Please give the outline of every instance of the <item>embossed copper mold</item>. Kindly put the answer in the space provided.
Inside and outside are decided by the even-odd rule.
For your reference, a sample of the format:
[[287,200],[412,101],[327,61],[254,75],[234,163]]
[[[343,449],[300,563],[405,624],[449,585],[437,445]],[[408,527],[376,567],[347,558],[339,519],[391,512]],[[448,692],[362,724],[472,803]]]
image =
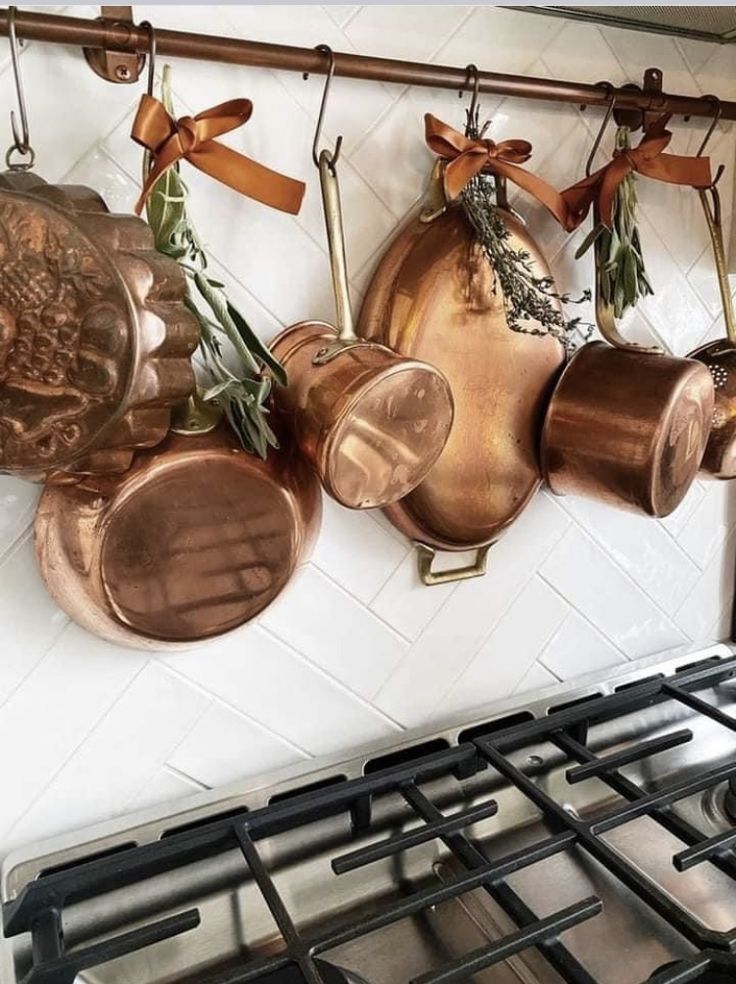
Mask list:
[[157,445],[168,432],[171,407],[185,399],[195,386],[190,358],[199,338],[197,319],[184,307],[185,277],[175,262],[156,252],[149,226],[135,216],[111,214],[99,194],[84,186],[52,186],[28,171],[0,174],[0,471],[34,480],[71,481],[75,474],[121,472],[129,468],[135,449]]

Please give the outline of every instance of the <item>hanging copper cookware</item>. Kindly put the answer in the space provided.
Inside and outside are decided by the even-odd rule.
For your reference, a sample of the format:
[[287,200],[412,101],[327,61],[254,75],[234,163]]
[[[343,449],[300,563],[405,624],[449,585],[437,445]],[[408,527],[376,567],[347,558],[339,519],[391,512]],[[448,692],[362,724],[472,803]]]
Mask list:
[[129,466],[135,449],[155,445],[167,435],[171,407],[185,399],[195,384],[189,358],[199,339],[198,322],[184,306],[185,278],[176,263],[156,252],[148,225],[133,216],[109,214],[101,197],[86,187],[49,185],[24,168],[0,174],[0,471],[36,480],[69,478],[69,474],[123,471]]
[[35,523],[36,552],[41,573],[53,598],[79,625],[106,639],[138,648],[181,648],[228,631],[255,617],[280,593],[297,566],[307,558],[320,523],[321,500],[318,482],[308,464],[290,447],[284,434],[280,452],[270,451],[266,461],[243,451],[228,427],[191,402],[183,419],[160,447],[138,453],[132,468],[121,476],[89,477],[75,485],[47,486],[40,500]]
[[[522,511],[542,483],[538,458],[538,436],[550,390],[564,360],[563,346],[551,336],[538,337],[509,330],[502,292],[461,206],[446,203],[442,190],[442,162],[434,168],[428,208],[410,218],[386,251],[367,289],[358,329],[361,336],[390,346],[405,357],[423,359],[440,368],[451,384],[455,405],[455,418],[450,438],[432,470],[415,490],[385,510],[390,521],[417,544],[420,577],[426,585],[483,575],[489,547]],[[510,234],[510,248],[528,250],[536,277],[549,275],[549,267],[522,222],[507,206],[504,181],[497,179],[498,213]],[[474,564],[440,572],[433,570],[434,551],[464,551],[477,550]]]
[[574,494],[596,499],[617,507],[661,518],[670,514],[683,499],[697,473],[707,443],[714,401],[713,384],[708,370],[698,361],[667,356],[657,348],[646,348],[627,341],[618,332],[612,306],[603,299],[599,272],[602,268],[600,236],[595,243],[596,286],[595,301],[597,324],[607,343],[598,341],[585,345],[568,364],[557,385],[549,405],[542,434],[542,464],[545,478],[552,491],[560,495]]
[[700,470],[712,477],[723,479],[736,478],[736,323],[728,276],[723,239],[721,205],[719,193],[715,184],[709,189],[699,191],[712,243],[727,336],[702,346],[691,353],[690,357],[703,363],[711,373],[715,389],[715,405],[709,437]]
[[443,449],[452,425],[453,404],[449,384],[437,368],[415,358],[409,359],[382,345],[361,340],[355,333],[350,302],[341,207],[336,167],[340,140],[334,153],[324,149],[317,155],[317,145],[328,88],[334,69],[334,58],[328,48],[330,64],[315,142],[314,159],[319,171],[336,306],[338,330],[323,322],[304,322],[286,330],[272,343],[272,351],[287,371],[288,387],[278,387],[274,396],[287,418],[302,451],[310,459],[328,494],[350,509],[383,506],[404,496],[422,480]]

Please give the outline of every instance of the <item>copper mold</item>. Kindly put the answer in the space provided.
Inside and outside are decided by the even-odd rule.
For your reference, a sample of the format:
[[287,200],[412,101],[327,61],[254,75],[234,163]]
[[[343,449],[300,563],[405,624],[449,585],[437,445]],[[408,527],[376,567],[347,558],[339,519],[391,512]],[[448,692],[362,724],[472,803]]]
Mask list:
[[[502,296],[488,263],[461,208],[453,205],[428,222],[418,215],[410,219],[390,245],[368,287],[358,329],[362,336],[388,345],[407,358],[418,358],[438,367],[450,383],[455,406],[454,423],[448,442],[433,468],[416,489],[384,511],[393,524],[419,545],[419,572],[426,585],[475,576],[484,572],[487,549],[523,510],[541,484],[537,445],[547,400],[565,357],[562,346],[552,337],[535,337],[509,330]],[[519,219],[509,211],[498,209],[510,231],[512,247],[528,249],[539,276],[550,273],[543,256]],[[431,569],[434,550],[462,551],[478,548],[477,563],[438,575]]]
[[75,474],[125,471],[136,449],[155,445],[166,436],[172,406],[188,396],[195,384],[189,358],[199,340],[198,322],[184,306],[185,276],[176,263],[155,251],[151,232],[145,222],[132,216],[110,214],[101,198],[88,187],[50,185],[31,173],[9,172],[0,176],[0,471],[35,480],[69,480]]
[[159,649],[182,648],[232,630],[256,616],[281,592],[296,568],[308,556],[319,526],[322,507],[318,483],[307,463],[289,450],[271,451],[266,461],[242,451],[230,429],[222,425],[210,433],[191,434],[173,433],[157,448],[139,452],[131,469],[122,476],[89,477],[72,486],[47,486],[41,497],[35,523],[36,552],[41,573],[52,596],[77,623],[96,635],[131,647]]

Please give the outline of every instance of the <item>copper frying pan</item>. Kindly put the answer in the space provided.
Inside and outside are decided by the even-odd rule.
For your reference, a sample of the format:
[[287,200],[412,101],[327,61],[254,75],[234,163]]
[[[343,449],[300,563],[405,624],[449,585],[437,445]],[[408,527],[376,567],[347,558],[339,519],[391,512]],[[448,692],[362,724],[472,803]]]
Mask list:
[[[542,434],[542,465],[546,481],[556,495],[574,494],[596,499],[613,506],[664,518],[678,506],[698,472],[708,438],[714,401],[713,382],[701,362],[664,355],[658,348],[646,348],[625,340],[618,330],[612,306],[604,302],[599,276],[596,272],[596,319],[605,342],[596,341],[583,346],[563,372],[550,402]],[[596,271],[603,265],[599,236],[595,248]]]
[[703,363],[712,374],[715,390],[715,406],[710,433],[701,467],[703,472],[715,478],[728,479],[736,477],[736,323],[727,270],[723,238],[721,201],[715,184],[709,189],[699,191],[711,239],[726,329],[727,337],[702,346],[691,353],[690,357]]
[[233,629],[257,615],[280,593],[297,566],[307,558],[319,526],[322,508],[319,486],[310,466],[289,446],[283,434],[281,452],[271,450],[266,460],[244,452],[228,427],[208,413],[190,405],[181,422],[160,447],[141,452],[126,474],[110,477],[89,477],[77,485],[47,486],[41,497],[35,521],[36,552],[40,571],[53,598],[78,624],[105,639],[137,648],[164,649],[185,647]]

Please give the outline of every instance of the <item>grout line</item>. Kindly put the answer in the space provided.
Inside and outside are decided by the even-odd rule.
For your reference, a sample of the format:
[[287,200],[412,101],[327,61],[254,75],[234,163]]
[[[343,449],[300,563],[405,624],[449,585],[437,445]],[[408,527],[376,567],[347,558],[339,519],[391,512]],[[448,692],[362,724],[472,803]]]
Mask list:
[[339,582],[316,561],[312,558],[307,563],[314,568],[340,588],[366,612],[372,615],[387,628],[400,637],[402,641],[411,646],[412,640],[380,615],[372,610],[371,605],[377,596],[404,562],[405,556],[398,563],[387,575],[376,592],[367,600],[360,598],[347,586]]
[[210,791],[213,787],[209,786],[180,769],[172,765],[168,762],[164,762],[162,768],[177,778],[190,785],[195,789],[199,791]]
[[314,757],[308,750],[285,736],[274,730],[218,694],[210,691],[198,681],[192,679],[185,673],[167,663],[160,662],[161,667],[210,699],[210,704],[205,710],[189,732],[176,747],[177,749],[211,709],[214,703],[220,704],[269,737],[283,744],[299,755],[307,759]]
[[29,802],[21,816],[16,819],[6,833],[10,836],[26,818],[36,804],[45,794],[63,771],[71,762],[82,748],[94,735],[116,707],[129,691],[151,663],[149,658],[138,671],[132,677],[102,714],[87,731],[84,736],[75,746],[36,795]]
[[[392,728],[399,731],[405,731],[404,726],[398,721],[373,704],[370,700],[357,693],[344,683],[333,676],[322,667],[315,663],[304,654],[297,650],[289,643],[278,636],[274,631],[259,622],[258,629],[269,636],[279,644],[287,649],[293,656],[306,665],[318,675],[325,679],[335,687],[343,692]],[[380,687],[374,697],[380,692]]]

